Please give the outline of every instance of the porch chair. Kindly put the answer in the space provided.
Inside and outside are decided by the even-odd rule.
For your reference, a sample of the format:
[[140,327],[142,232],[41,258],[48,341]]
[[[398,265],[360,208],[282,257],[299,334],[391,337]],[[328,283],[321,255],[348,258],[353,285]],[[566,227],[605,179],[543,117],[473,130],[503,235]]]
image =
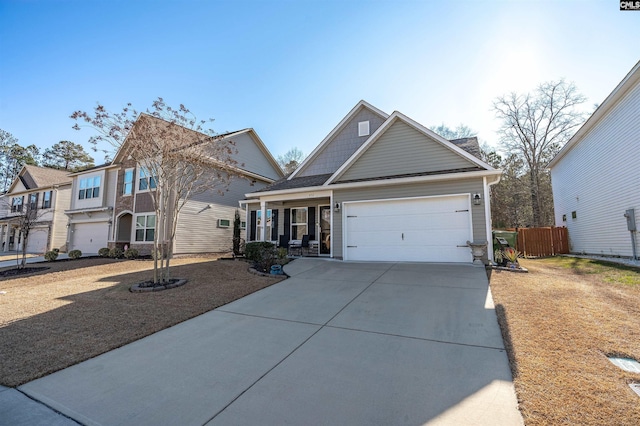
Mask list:
[[280,235],[279,238],[278,248],[283,248],[288,249],[289,247],[289,238],[285,235]]
[[309,255],[310,237],[310,235],[303,235],[301,243],[301,255],[306,249],[307,255]]

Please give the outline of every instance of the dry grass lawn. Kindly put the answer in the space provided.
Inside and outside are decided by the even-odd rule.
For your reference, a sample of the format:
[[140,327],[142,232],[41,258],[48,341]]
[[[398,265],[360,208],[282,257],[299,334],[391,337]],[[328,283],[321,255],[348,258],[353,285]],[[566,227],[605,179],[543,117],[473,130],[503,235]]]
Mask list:
[[640,374],[628,373],[615,366],[606,358],[611,354],[640,360],[640,271],[636,269],[584,259],[559,257],[520,262],[531,271],[527,274],[492,271],[491,286],[498,316],[508,350],[521,412],[527,425],[640,425],[640,397],[631,390],[628,383],[640,383]]
[[280,281],[280,278],[262,277],[249,273],[246,262],[218,260],[214,257],[193,257],[172,260],[172,276],[186,278],[190,281],[184,286],[165,291],[146,293],[130,293],[129,288],[132,284],[152,278],[153,260],[138,260],[84,259],[32,265],[37,266],[51,266],[49,270],[33,275],[14,278],[0,278],[0,384],[13,387],[85,360],[196,316]]

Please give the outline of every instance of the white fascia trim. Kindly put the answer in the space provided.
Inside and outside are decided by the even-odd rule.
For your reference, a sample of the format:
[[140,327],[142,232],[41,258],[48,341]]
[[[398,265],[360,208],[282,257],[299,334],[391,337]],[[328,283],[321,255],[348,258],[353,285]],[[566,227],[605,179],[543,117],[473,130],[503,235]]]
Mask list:
[[325,146],[344,126],[350,119],[356,115],[359,110],[363,107],[370,109],[373,112],[386,119],[390,116],[362,99],[338,124],[320,143],[305,159],[298,167],[287,179],[290,180],[306,167],[306,165],[312,161],[317,154],[323,150]]
[[316,187],[320,190],[301,192],[299,191],[294,193],[284,194],[276,194],[278,195],[271,194],[262,196],[258,199],[244,200],[247,204],[254,203],[262,202],[266,202],[298,200],[310,199],[325,198],[330,198],[334,192],[331,190],[327,190],[326,188]]
[[89,213],[101,212],[110,211],[114,208],[110,207],[97,207],[95,208],[90,208],[71,210],[65,210],[64,213],[65,215],[69,215],[85,213],[91,212]]
[[487,170],[495,170],[494,168],[451,142],[443,138],[429,129],[401,113],[397,111],[395,111],[347,161],[328,179],[325,185],[328,185],[341,177],[347,169],[351,167],[382,135],[387,130],[394,124],[396,120],[400,120],[426,136],[440,143],[447,148],[475,164]]
[[[456,180],[493,176],[498,176],[498,180],[503,171],[499,170],[486,170],[484,171],[478,171],[459,173],[453,173],[412,177],[363,181],[359,182],[341,183],[333,184],[328,187],[323,185],[319,186],[273,191],[267,191],[259,193],[249,193],[245,194],[246,198],[258,200],[268,196],[278,196],[290,194],[298,194],[298,198],[308,198],[307,196],[299,197],[303,194],[316,193],[320,193],[325,190],[330,190],[354,188],[377,186],[382,186],[417,183],[446,180]],[[253,202],[253,200],[244,200],[247,202]]]
[[572,137],[548,164],[548,169],[554,166],[602,119],[634,85],[640,81],[640,60],[600,105],[577,131]]

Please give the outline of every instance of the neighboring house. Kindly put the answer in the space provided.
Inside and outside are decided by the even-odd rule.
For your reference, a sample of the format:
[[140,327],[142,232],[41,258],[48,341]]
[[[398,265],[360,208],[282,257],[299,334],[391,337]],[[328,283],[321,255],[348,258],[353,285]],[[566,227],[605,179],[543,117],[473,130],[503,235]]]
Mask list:
[[[150,192],[155,190],[155,181],[133,160],[127,156],[127,141],[125,141],[110,165],[101,166],[73,174],[73,203],[67,213],[70,218],[69,248],[95,254],[102,247],[129,247],[138,249],[141,254],[151,254],[155,230],[155,212]],[[250,128],[222,135],[223,139],[233,141],[238,152],[233,156],[237,163],[232,169],[235,175],[224,193],[212,190],[193,195],[186,203],[179,214],[173,252],[179,254],[231,251],[232,245],[234,216],[240,201],[246,192],[264,187],[283,177],[282,171],[255,131]],[[242,210],[241,217],[246,215]]]
[[73,180],[71,201],[69,209],[65,211],[69,219],[69,228],[67,238],[69,250],[79,249],[84,254],[97,254],[100,248],[107,247],[113,227],[113,212],[116,195],[119,166],[115,164],[106,164],[87,169],[70,175]]
[[291,175],[263,189],[246,194],[245,204],[248,210],[249,240],[297,240],[306,235],[318,245],[318,254],[346,260],[382,261],[472,262],[473,258],[466,241],[489,243],[488,254],[492,255],[491,238],[489,186],[499,181],[501,173],[481,160],[476,137],[450,142],[399,112],[390,115],[361,100]]
[[66,250],[67,218],[63,211],[69,207],[71,188],[71,179],[68,171],[63,171],[47,168],[28,165],[22,168],[7,192],[0,200],[0,252],[22,250],[22,242],[17,227],[18,219],[29,211],[35,211],[35,221],[29,232],[26,248],[27,252],[41,254],[52,249],[57,248],[62,251]]
[[640,61],[635,66],[569,141],[550,163],[556,225],[568,227],[571,252],[618,256],[633,256],[632,237],[635,242],[635,233],[630,233],[624,213],[633,208],[636,215],[640,214]]

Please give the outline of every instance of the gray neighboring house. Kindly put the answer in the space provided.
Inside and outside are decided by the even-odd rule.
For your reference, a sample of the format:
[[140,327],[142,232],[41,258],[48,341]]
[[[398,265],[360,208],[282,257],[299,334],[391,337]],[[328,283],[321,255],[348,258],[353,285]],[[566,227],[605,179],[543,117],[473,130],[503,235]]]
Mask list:
[[291,175],[267,187],[247,194],[242,204],[247,206],[248,241],[299,240],[308,234],[313,251],[322,256],[358,261],[391,261],[472,262],[473,258],[467,241],[489,243],[488,255],[492,258],[490,212],[490,186],[499,181],[502,172],[481,161],[476,137],[449,141],[399,112],[388,114],[361,100],[329,134]]
[[601,255],[630,257],[634,255],[633,246],[637,245],[636,232],[629,232],[627,217],[623,215],[632,208],[636,218],[630,222],[635,228],[640,210],[640,62],[638,62],[550,163],[556,225],[568,227],[571,252]]

